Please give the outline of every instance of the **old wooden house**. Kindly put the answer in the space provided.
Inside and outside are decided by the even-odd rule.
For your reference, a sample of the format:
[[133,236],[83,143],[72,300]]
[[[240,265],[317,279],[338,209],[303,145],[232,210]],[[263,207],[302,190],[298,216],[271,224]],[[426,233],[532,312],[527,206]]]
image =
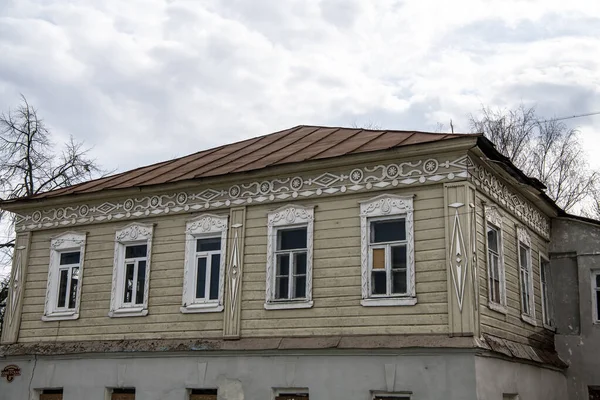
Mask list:
[[553,349],[553,310],[546,282],[552,218],[561,212],[544,193],[542,184],[519,171],[481,135],[368,130],[311,126],[300,126],[35,196],[3,202],[1,207],[17,214],[15,255],[0,356],[0,398],[14,400],[47,399],[236,400],[309,399],[465,400],[566,399],[564,364]]

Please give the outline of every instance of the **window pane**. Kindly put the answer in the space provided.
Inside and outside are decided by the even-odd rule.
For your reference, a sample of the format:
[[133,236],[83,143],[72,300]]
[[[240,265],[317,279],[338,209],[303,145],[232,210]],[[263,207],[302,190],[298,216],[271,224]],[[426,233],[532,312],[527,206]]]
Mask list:
[[596,287],[599,288],[600,288],[600,274],[596,275]]
[[392,270],[392,293],[397,294],[402,294],[407,292],[407,277],[406,270]]
[[282,277],[277,277],[276,280],[276,289],[275,298],[278,299],[287,299],[288,297],[288,290],[289,278],[286,276]]
[[65,253],[60,253],[60,265],[79,264],[80,260],[80,252],[63,252]]
[[385,249],[383,248],[376,248],[378,249],[373,249],[372,254],[373,262],[372,269],[377,270],[385,270]]
[[295,260],[295,275],[305,275],[306,273],[306,263],[307,257],[306,253],[296,253],[298,254],[294,254]]
[[498,254],[498,247],[499,239],[498,230],[493,227],[488,227],[487,235],[488,245],[488,249],[493,251]]
[[542,283],[546,283],[547,279],[547,275],[546,277],[547,272],[546,270],[548,267],[548,263],[543,260],[542,260],[540,268],[541,279]]
[[211,267],[210,288],[210,292],[209,299],[214,300],[218,300],[219,284],[220,260],[220,254],[213,254],[211,258]]
[[67,287],[68,283],[68,269],[61,269],[60,272],[59,287],[58,302],[57,307],[61,308],[66,306]]
[[132,303],[133,287],[134,267],[134,263],[126,264],[125,282],[124,303]]
[[144,300],[145,281],[146,273],[146,261],[141,259],[138,263],[138,273],[137,278],[136,295],[136,299],[135,304],[143,304]]
[[373,221],[371,223],[371,243],[387,242],[394,241],[406,240],[406,236],[405,219],[397,219],[395,220]]
[[289,275],[289,254],[278,254],[277,257],[277,264],[276,275],[280,276],[284,275],[285,276]]
[[125,251],[125,257],[126,259],[133,258],[137,258],[146,257],[147,255],[147,245],[143,244],[144,245],[136,245],[126,246]]
[[600,321],[600,292],[596,291],[595,296],[596,294],[596,307],[597,313],[596,320],[599,321]]
[[306,276],[299,276],[294,278],[295,280],[295,288],[294,298],[305,298],[306,296]]
[[207,259],[206,257],[199,257],[197,260],[197,264],[196,287],[196,298],[201,299],[205,298],[206,275]]
[[406,257],[407,259],[406,250],[406,246],[395,246],[391,248],[392,252],[392,269],[402,268],[406,268],[407,264],[407,262]]
[[221,238],[206,238],[204,239],[197,239],[196,245],[196,251],[199,252],[212,251],[216,251],[221,249]]
[[372,294],[387,294],[386,281],[386,270],[375,271],[375,269],[372,273]]
[[278,250],[303,249],[307,247],[307,227],[301,228],[281,230],[277,231],[278,239]]
[[71,270],[70,294],[69,299],[69,308],[72,309],[76,307],[77,289],[78,285],[79,273],[79,268],[74,266]]
[[520,245],[519,258],[520,256],[520,266],[523,268],[527,268],[529,264],[528,256],[529,254],[529,250],[527,247]]
[[521,290],[522,300],[521,298],[522,304],[522,311],[526,314],[530,313],[529,312],[529,306],[527,293],[528,289],[527,277],[526,273],[522,270],[521,271]]

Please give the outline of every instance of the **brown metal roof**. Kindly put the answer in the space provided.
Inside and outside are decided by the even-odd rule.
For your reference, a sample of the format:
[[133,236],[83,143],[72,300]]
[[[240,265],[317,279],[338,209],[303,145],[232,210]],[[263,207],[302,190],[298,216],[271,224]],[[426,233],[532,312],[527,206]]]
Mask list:
[[448,134],[408,131],[379,130],[301,125],[293,128],[199,152],[183,157],[139,168],[114,175],[35,195],[29,199],[39,199],[74,194],[92,193],[104,190],[112,190],[162,184],[249,171],[286,164],[337,157],[352,154],[371,152],[416,144],[446,140],[460,137],[481,135]]

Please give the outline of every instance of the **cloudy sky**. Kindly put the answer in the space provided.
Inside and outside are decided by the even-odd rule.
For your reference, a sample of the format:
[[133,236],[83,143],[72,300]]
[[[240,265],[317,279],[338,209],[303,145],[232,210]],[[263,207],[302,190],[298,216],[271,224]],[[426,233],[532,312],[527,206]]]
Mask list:
[[[94,147],[93,154],[105,168],[123,170],[301,124],[350,125],[375,125],[391,129],[434,130],[453,119],[456,131],[469,131],[467,116],[483,104],[500,107],[537,103],[540,114],[550,117],[600,111],[600,2],[593,0],[490,1],[390,0],[126,0],[0,0],[0,111],[16,105],[22,92],[37,108],[60,142],[71,135]],[[581,129],[587,145],[600,144],[600,116],[567,121]]]

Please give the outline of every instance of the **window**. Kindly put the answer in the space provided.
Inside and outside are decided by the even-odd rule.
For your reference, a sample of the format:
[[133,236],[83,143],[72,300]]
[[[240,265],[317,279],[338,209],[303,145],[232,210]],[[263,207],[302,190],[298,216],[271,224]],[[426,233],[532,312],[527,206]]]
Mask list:
[[223,310],[224,275],[225,269],[225,247],[227,235],[227,217],[206,214],[197,217],[187,223],[186,228],[186,245],[184,271],[184,282],[181,312],[187,313],[198,312],[219,312]]
[[372,398],[374,400],[410,400],[410,396],[405,394],[374,394]]
[[519,398],[518,394],[503,394],[502,400],[519,400]]
[[48,321],[77,319],[79,315],[79,309],[81,290],[81,285],[86,237],[85,233],[68,232],[56,237],[51,240],[50,261],[47,284],[45,308],[44,314],[41,320]]
[[309,394],[307,389],[274,389],[274,400],[309,400]]
[[312,307],[312,268],[314,209],[295,205],[290,205],[268,213],[267,270],[266,295],[265,309],[300,308],[307,308]]
[[135,223],[115,232],[115,252],[113,270],[113,289],[111,293],[111,308],[109,314],[112,317],[143,316],[148,314],[148,296],[150,268],[150,258],[152,242],[153,226]]
[[39,392],[39,400],[62,400],[63,398],[63,389],[44,389]]
[[133,388],[116,388],[111,390],[111,395],[110,399],[113,400],[135,400],[135,389]]
[[502,217],[495,207],[486,207],[485,210],[487,238],[487,254],[488,276],[488,292],[489,300],[488,304],[489,308],[499,312],[506,313],[506,300],[504,258],[502,231]]
[[594,312],[593,319],[594,323],[600,323],[600,270],[595,270],[597,271],[592,271],[592,296],[593,308]]
[[217,389],[191,389],[190,392],[189,396],[189,400],[217,400]]
[[593,386],[589,386],[588,389],[589,400],[600,400],[600,387]]
[[531,256],[531,240],[527,231],[521,227],[517,227],[519,265],[520,283],[521,307],[522,319],[526,322],[532,325],[536,326],[534,306],[533,287]]
[[417,301],[415,292],[414,273],[413,206],[413,197],[403,197],[391,195],[382,195],[361,203],[361,253],[362,275],[362,306],[373,306],[415,305]]
[[548,259],[540,253],[540,287],[541,291],[542,313],[542,317],[544,326],[551,329],[554,325],[553,316],[553,308],[551,296],[550,273],[550,264]]

